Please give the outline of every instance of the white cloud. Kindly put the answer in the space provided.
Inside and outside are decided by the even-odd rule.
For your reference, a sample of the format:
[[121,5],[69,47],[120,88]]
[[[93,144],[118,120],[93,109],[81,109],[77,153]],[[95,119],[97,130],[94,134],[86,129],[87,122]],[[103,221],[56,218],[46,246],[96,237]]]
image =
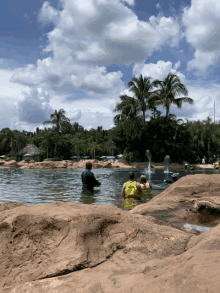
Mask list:
[[52,22],[56,22],[58,18],[59,14],[59,12],[51,6],[49,2],[45,1],[40,11],[40,13],[38,17],[39,21],[43,23]]
[[176,70],[180,67],[181,63],[179,60],[174,66],[174,67]]
[[160,6],[159,1],[156,5],[157,10],[158,9],[161,9],[161,4]]
[[133,73],[135,77],[139,77],[140,74],[147,77],[152,77],[152,81],[156,79],[163,80],[168,74],[169,73],[176,74],[180,79],[182,83],[185,83],[186,77],[185,79],[185,75],[177,71],[177,70],[180,65],[180,61],[178,61],[175,65],[173,69],[172,65],[173,66],[171,62],[169,61],[166,62],[161,60],[154,64],[155,63],[143,64],[144,63],[135,64],[133,69]]
[[190,7],[184,8],[183,16],[182,21],[185,27],[185,35],[186,39],[195,49],[194,59],[188,63],[188,70],[197,69],[205,71],[209,66],[214,65],[220,56],[220,43],[219,39],[220,35],[220,2],[215,0],[193,0]]
[[50,97],[48,93],[41,89],[32,89],[28,92],[26,91],[22,91],[20,95],[19,95],[16,103],[15,103],[18,115],[19,120],[25,122],[37,124],[42,123],[47,120],[49,116],[53,111],[50,105],[49,106],[50,98]]
[[[37,61],[36,65],[30,64],[23,68],[16,69],[10,81],[33,88],[31,95],[25,94],[18,104],[20,118],[26,121],[35,122],[37,118],[33,118],[25,107],[25,103],[29,103],[32,111],[42,111],[42,116],[37,112],[39,121],[44,118],[49,108],[42,109],[42,104],[34,103],[32,95],[38,102],[39,98],[35,89],[39,88],[48,92],[51,98],[50,104],[53,109],[62,108],[53,106],[59,105],[65,94],[58,96],[57,91],[66,91],[72,89],[83,90],[87,98],[86,105],[97,110],[94,115],[96,123],[105,127],[112,125],[113,114],[111,113],[121,92],[126,88],[121,79],[123,75],[121,71],[113,72],[108,72],[107,67],[112,64],[129,64],[141,62],[154,51],[158,50],[164,45],[176,46],[179,41],[179,24],[173,17],[151,16],[149,21],[140,21],[134,12],[124,4],[125,2],[130,6],[135,5],[135,0],[122,1],[118,0],[98,0],[94,1],[88,0],[62,0],[62,11],[55,10],[47,1],[43,5],[38,18],[42,22],[55,22],[55,28],[48,35],[48,44],[44,51],[51,54],[51,56]],[[91,118],[85,118],[87,114],[85,110],[85,99],[82,99],[78,107],[78,101],[73,98],[67,108],[79,109],[76,115],[71,117],[91,126]],[[72,115],[68,110],[67,117]]]

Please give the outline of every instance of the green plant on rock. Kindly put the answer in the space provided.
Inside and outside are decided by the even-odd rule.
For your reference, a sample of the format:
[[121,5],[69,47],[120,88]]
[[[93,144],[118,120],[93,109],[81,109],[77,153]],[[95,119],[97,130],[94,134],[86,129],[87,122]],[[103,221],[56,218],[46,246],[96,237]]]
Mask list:
[[28,157],[23,160],[28,163],[32,160],[30,159],[32,158]]

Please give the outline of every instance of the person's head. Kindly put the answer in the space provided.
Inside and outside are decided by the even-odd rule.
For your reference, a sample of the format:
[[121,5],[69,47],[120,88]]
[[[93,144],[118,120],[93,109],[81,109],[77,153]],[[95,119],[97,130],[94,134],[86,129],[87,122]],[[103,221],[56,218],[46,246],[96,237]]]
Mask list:
[[128,176],[130,180],[134,180],[135,176],[133,172],[132,171],[128,173],[130,174]]
[[147,181],[147,179],[145,175],[141,175],[140,178],[140,183],[146,183]]
[[88,162],[86,164],[86,169],[87,169],[91,170],[92,168],[92,163]]

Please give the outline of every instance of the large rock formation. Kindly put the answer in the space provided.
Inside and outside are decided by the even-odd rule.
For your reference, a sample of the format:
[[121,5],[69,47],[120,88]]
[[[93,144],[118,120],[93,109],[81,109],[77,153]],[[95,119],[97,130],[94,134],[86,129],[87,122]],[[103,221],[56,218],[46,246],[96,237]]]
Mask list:
[[[189,208],[181,205],[187,203],[193,208],[197,199],[199,208],[199,203],[204,202],[204,197],[218,209],[217,199],[220,188],[219,180],[220,175],[193,175],[179,180],[168,189],[147,203],[136,207],[133,211],[129,212],[110,206],[87,205],[62,203],[27,206],[14,203],[5,203],[0,205],[0,292],[6,292],[21,293],[25,292],[50,293],[54,292],[95,293],[125,292],[142,293],[148,292],[155,293],[176,293],[219,292],[220,280],[220,225],[215,226],[212,230],[198,235],[189,230],[183,231],[181,226],[175,228],[168,225],[169,221],[165,219],[158,224],[154,212],[159,215],[168,211],[177,212],[176,216],[180,222],[179,209]],[[198,208],[197,213],[203,212]],[[190,202],[191,198],[195,202]]]

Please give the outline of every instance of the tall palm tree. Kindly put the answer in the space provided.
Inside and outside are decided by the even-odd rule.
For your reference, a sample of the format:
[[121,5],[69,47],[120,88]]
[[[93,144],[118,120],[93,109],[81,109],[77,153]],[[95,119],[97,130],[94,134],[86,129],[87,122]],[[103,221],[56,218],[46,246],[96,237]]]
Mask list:
[[117,112],[121,111],[120,112],[122,113],[116,115],[114,118],[114,123],[116,124],[120,121],[122,121],[128,119],[133,119],[137,117],[138,115],[138,105],[137,101],[133,98],[126,95],[121,95],[119,98],[121,99],[121,103],[117,103],[115,109],[112,111]]
[[165,107],[166,111],[166,117],[168,117],[170,113],[170,106],[173,104],[177,106],[177,108],[181,108],[183,102],[186,102],[190,104],[193,104],[194,100],[188,97],[184,97],[176,98],[176,96],[182,94],[186,95],[189,93],[188,92],[184,84],[182,84],[178,76],[174,74],[170,73],[169,73],[163,81],[155,80],[152,84],[159,89],[155,90],[152,95],[150,99],[150,101],[154,101],[156,105],[162,105]]
[[70,122],[70,121],[65,115],[65,110],[61,109],[59,111],[55,110],[54,114],[51,114],[50,116],[50,120],[48,120],[43,123],[44,125],[47,124],[53,124],[55,127],[58,133],[61,132],[62,132],[62,124],[65,122]]
[[94,143],[91,143],[89,149],[88,147],[87,151],[90,150],[91,155],[94,151],[94,160],[95,158],[95,151],[96,149],[102,151],[104,150],[102,149],[100,144],[97,144],[96,142],[92,142]]
[[145,125],[145,114],[148,109],[150,109],[153,103],[153,100],[151,100],[151,105],[148,103],[149,99],[152,95],[152,91],[154,87],[153,83],[151,81],[151,77],[145,77],[143,78],[142,74],[138,77],[140,78],[133,78],[132,81],[129,82],[128,85],[130,88],[129,92],[130,91],[132,91],[136,100],[138,104],[138,109],[143,112],[143,120]]

